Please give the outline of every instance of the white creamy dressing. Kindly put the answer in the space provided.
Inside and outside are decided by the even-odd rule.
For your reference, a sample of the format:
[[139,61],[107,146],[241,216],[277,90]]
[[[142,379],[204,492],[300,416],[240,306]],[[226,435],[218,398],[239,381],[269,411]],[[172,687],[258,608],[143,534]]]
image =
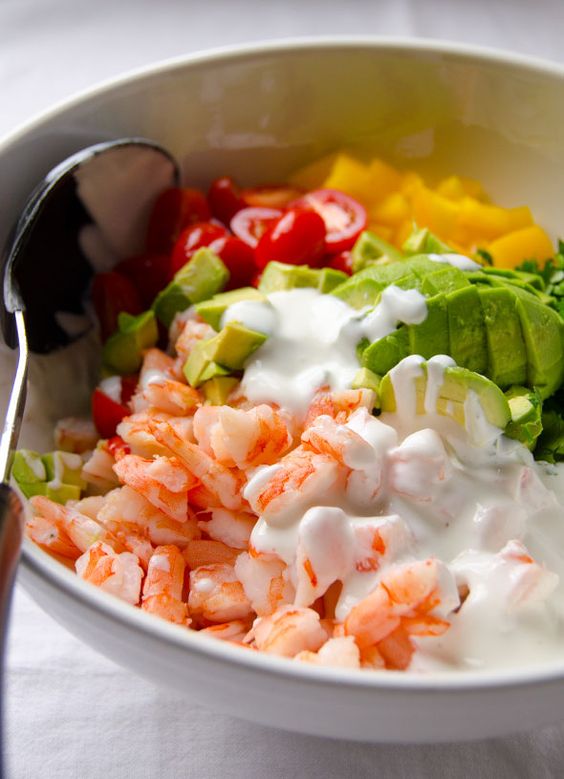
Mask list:
[[[465,427],[435,411],[445,368],[454,364],[450,357],[438,356],[428,360],[424,414],[416,414],[415,378],[422,374],[422,358],[414,355],[402,361],[391,373],[398,411],[374,417],[364,408],[358,409],[344,426],[359,437],[342,458],[350,472],[344,483],[338,466],[327,466],[305,492],[290,497],[282,510],[261,515],[250,538],[256,550],[275,553],[288,564],[288,577],[296,589],[296,604],[309,606],[337,579],[343,584],[335,615],[343,621],[352,607],[373,590],[384,575],[399,565],[432,558],[438,560],[440,602],[432,613],[451,622],[443,635],[418,638],[411,670],[475,668],[504,668],[544,662],[561,656],[564,643],[564,474],[562,468],[537,462],[523,445],[506,437],[486,419],[477,396],[470,390],[464,403]],[[358,367],[355,348],[362,336],[382,337],[396,328],[398,321],[423,321],[425,301],[396,288],[388,288],[374,311],[355,311],[338,299],[305,289],[273,293],[266,303],[238,304],[227,311],[226,322],[235,319],[271,335],[265,345],[247,362],[242,391],[255,402],[273,402],[301,416],[317,388],[327,386],[334,390],[346,389]],[[244,491],[251,504],[282,464],[258,468]],[[315,586],[303,572],[306,559],[314,568],[317,580]],[[374,545],[375,533],[383,541],[383,552],[375,563]]]
[[313,289],[306,288],[272,293],[265,302],[255,301],[242,301],[229,306],[222,318],[222,326],[231,321],[238,321],[250,328],[268,334],[269,338],[246,363],[242,386],[243,393],[253,402],[274,402],[300,416],[304,415],[316,391],[322,386],[337,391],[348,389],[359,366],[355,347],[364,336],[372,341],[391,333],[400,322],[417,324],[424,320],[427,312],[424,296],[414,290],[403,290],[391,285],[382,294],[380,303],[371,311],[357,311],[338,298],[331,295],[323,295]]
[[463,271],[471,271],[480,270],[482,266],[478,263],[464,255],[453,253],[449,253],[439,254],[431,253],[426,255],[431,260],[438,263],[448,264]]

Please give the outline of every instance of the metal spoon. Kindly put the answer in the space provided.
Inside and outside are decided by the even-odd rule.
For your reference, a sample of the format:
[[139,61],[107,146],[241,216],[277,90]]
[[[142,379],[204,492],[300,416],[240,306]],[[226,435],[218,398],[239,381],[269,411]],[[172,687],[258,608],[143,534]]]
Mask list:
[[[175,160],[157,144],[141,138],[125,138],[88,147],[66,159],[47,174],[30,196],[12,232],[2,259],[3,295],[0,301],[0,324],[6,343],[12,348],[18,347],[19,355],[0,443],[0,747],[2,751],[2,668],[10,599],[23,535],[23,507],[19,497],[9,484],[11,461],[18,439],[24,409],[29,352],[48,353],[64,347],[83,334],[90,325],[83,304],[91,277],[96,270],[109,270],[114,261],[141,251],[149,212],[157,194],[178,181],[179,173]],[[4,774],[0,756],[0,777]]]

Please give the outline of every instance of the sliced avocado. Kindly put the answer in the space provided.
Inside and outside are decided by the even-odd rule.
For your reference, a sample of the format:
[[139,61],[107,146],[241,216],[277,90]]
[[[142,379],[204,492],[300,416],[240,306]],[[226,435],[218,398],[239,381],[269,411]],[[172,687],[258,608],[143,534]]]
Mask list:
[[[466,426],[466,402],[471,391],[475,394],[488,422],[504,431],[511,418],[508,402],[504,394],[494,382],[479,374],[460,367],[456,366],[444,368],[443,381],[436,398],[436,412],[449,417]],[[396,411],[396,401],[392,376],[389,372],[382,379],[380,386],[380,400],[382,411]],[[427,374],[426,363],[421,363],[421,375],[415,379],[416,413],[423,414],[425,410],[425,396],[427,385]]]
[[204,247],[196,251],[192,258],[176,273],[173,279],[165,289],[161,291],[155,300],[152,307],[157,317],[165,327],[169,327],[176,313],[183,311],[191,305],[207,299],[223,289],[229,278],[229,271],[219,257],[210,248]]
[[22,449],[15,452],[13,458],[11,474],[16,481],[20,484],[35,484],[47,481],[47,474],[44,463],[40,454],[31,450]]
[[350,281],[356,280],[371,279],[375,281],[380,285],[380,289],[383,289],[391,284],[397,284],[399,280],[409,275],[410,276],[416,275],[412,269],[411,261],[401,260],[379,265],[369,265],[361,271],[353,275]]
[[349,276],[342,271],[327,267],[320,270],[317,288],[320,292],[325,294],[329,293],[339,285],[348,280]]
[[53,486],[48,482],[46,485],[46,497],[58,503],[65,504],[70,500],[79,500],[81,496],[81,490],[78,485],[60,484]]
[[488,365],[487,374],[501,389],[514,384],[524,384],[527,380],[527,354],[517,306],[517,297],[514,291],[507,288],[485,287],[477,287],[482,307],[486,329],[486,334],[488,350]]
[[439,354],[449,354],[449,325],[447,311],[447,301],[444,295],[439,294],[426,299],[427,315],[424,321],[420,324],[407,326],[409,337],[409,354],[419,354],[426,359]]
[[488,276],[496,276],[512,280],[517,280],[523,282],[532,286],[539,291],[544,291],[545,285],[543,278],[537,274],[531,273],[524,271],[513,269],[490,267],[484,267],[482,272]]
[[354,246],[351,253],[353,273],[356,273],[376,261],[385,262],[392,262],[403,259],[403,253],[398,249],[372,232],[367,230],[361,233]]
[[261,293],[268,294],[273,292],[306,287],[318,288],[319,280],[319,270],[312,268],[306,265],[293,265],[274,261],[270,261],[267,265],[264,270],[261,277],[258,288]]
[[438,271],[451,267],[451,266],[431,260],[426,254],[413,256],[403,261],[406,268],[422,279],[424,279],[429,275]]
[[530,449],[534,449],[537,440],[542,431],[542,401],[538,390],[519,386],[512,386],[505,394],[510,408],[511,420],[504,431],[508,437],[518,440]]
[[354,309],[361,309],[367,306],[374,306],[379,300],[384,285],[370,278],[358,278],[358,275],[353,275],[350,279],[333,289],[331,293],[345,302]]
[[243,370],[246,359],[266,341],[267,336],[260,332],[251,330],[236,322],[229,322],[218,334],[209,339],[197,343],[191,352],[183,368],[184,375],[191,386],[197,387],[204,382],[217,376],[224,376],[236,370]]
[[412,231],[402,246],[403,252],[407,255],[411,255],[427,253],[433,253],[440,254],[453,252],[454,250],[440,239],[426,227],[418,229],[415,225]]
[[238,302],[250,300],[261,301],[266,300],[265,295],[253,287],[244,287],[238,289],[216,294],[211,298],[196,304],[195,309],[199,316],[216,330],[220,329],[221,318],[225,310],[231,305]]
[[426,295],[435,295],[439,293],[448,293],[464,287],[471,286],[464,272],[452,266],[446,265],[428,274],[423,278],[421,288],[422,293]]
[[564,330],[564,323],[556,311],[543,304],[523,290],[516,289],[514,293],[517,301],[517,311],[520,319],[523,336],[526,345],[527,363],[527,385],[538,389],[542,400],[553,394],[562,383],[564,376],[564,350],[563,346]]
[[488,368],[488,354],[485,321],[477,288],[471,285],[467,286],[446,295],[448,317],[449,345],[447,353],[451,355],[457,365],[479,373],[486,373]]
[[206,401],[211,405],[222,405],[226,404],[230,394],[239,383],[239,379],[229,376],[217,376],[202,383],[201,389],[204,394]]
[[379,408],[379,390],[381,379],[381,377],[367,368],[361,368],[354,376],[351,386],[352,389],[362,389],[364,388],[372,390],[375,394],[376,398],[374,408]]
[[409,337],[408,327],[402,326],[385,337],[376,341],[366,348],[362,355],[362,366],[379,375],[384,375],[395,366],[399,362],[410,354]]
[[86,484],[81,475],[83,464],[82,458],[77,454],[60,451],[56,451],[43,455],[42,459],[45,466],[46,474],[46,481],[50,482],[54,480],[58,484],[74,485],[84,489]]
[[158,339],[158,330],[154,312],[150,310],[136,316],[121,312],[118,317],[118,329],[105,343],[102,350],[102,358],[105,368],[119,374],[131,374],[136,373],[142,363],[142,352],[146,349],[154,346]]

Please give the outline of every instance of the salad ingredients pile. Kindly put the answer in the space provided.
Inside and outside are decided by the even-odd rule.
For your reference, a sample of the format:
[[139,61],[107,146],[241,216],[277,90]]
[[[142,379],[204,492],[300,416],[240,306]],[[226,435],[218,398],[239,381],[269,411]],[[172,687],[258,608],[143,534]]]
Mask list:
[[227,177],[214,181],[207,196],[194,189],[169,189],[157,199],[148,227],[147,252],[95,277],[91,291],[102,337],[102,377],[92,396],[92,420],[64,419],[55,427],[55,451],[44,455],[24,449],[14,455],[13,482],[29,500],[28,533],[36,543],[89,582],[161,618],[244,647],[320,665],[418,671],[504,667],[550,661],[561,655],[564,638],[564,526],[561,520],[564,496],[564,401],[563,258],[525,207],[506,209],[490,203],[478,183],[455,175],[432,187],[413,172],[401,172],[378,160],[365,163],[340,153],[299,171],[287,184],[243,190]]

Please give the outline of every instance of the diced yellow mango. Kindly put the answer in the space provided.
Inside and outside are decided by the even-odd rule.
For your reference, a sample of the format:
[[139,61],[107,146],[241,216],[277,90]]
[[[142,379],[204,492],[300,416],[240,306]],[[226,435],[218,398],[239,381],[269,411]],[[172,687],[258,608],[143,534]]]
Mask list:
[[510,231],[510,221],[509,210],[498,206],[481,203],[473,198],[468,197],[463,199],[461,206],[459,222],[460,227],[467,229],[469,233],[473,234],[477,237],[483,237],[490,240],[494,239]]
[[534,225],[534,219],[528,206],[522,206],[508,209],[508,213],[509,231],[511,232]]
[[470,197],[472,197],[478,200],[486,200],[488,199],[484,190],[480,182],[474,179],[466,177],[458,177],[466,194]]
[[409,197],[417,190],[425,184],[421,176],[413,171],[406,171],[403,175],[401,179],[400,189],[403,194]]
[[510,233],[490,243],[486,248],[493,258],[495,267],[506,268],[512,268],[518,265],[526,259],[535,259],[542,261],[554,255],[554,247],[547,233],[539,225],[534,225]]
[[405,196],[399,192],[395,192],[385,197],[383,201],[370,211],[370,217],[376,222],[389,226],[396,227],[410,217],[411,212],[411,208],[409,203]]
[[412,232],[414,225],[413,220],[410,218],[404,221],[397,229],[394,234],[392,241],[396,246],[401,247],[405,242]]
[[368,166],[360,162],[354,158],[346,154],[339,154],[335,159],[329,173],[322,186],[325,188],[340,190],[365,203],[371,203],[375,198],[373,192],[374,184],[373,177]]
[[338,155],[336,153],[332,153],[321,158],[299,169],[289,177],[289,183],[296,187],[306,190],[311,190],[320,188],[329,174],[334,163]]
[[454,175],[444,179],[436,186],[436,193],[450,200],[457,201],[461,200],[468,194],[460,177]]
[[372,199],[376,202],[381,200],[388,195],[400,188],[402,181],[402,176],[396,169],[376,157],[369,163],[369,169],[372,180],[373,194]]
[[447,240],[453,233],[456,227],[460,211],[459,205],[423,186],[416,189],[412,198],[414,220],[419,227],[428,227],[442,239]]
[[369,230],[375,233],[380,237],[386,241],[391,243],[394,233],[393,227],[375,222],[370,221],[367,226]]

